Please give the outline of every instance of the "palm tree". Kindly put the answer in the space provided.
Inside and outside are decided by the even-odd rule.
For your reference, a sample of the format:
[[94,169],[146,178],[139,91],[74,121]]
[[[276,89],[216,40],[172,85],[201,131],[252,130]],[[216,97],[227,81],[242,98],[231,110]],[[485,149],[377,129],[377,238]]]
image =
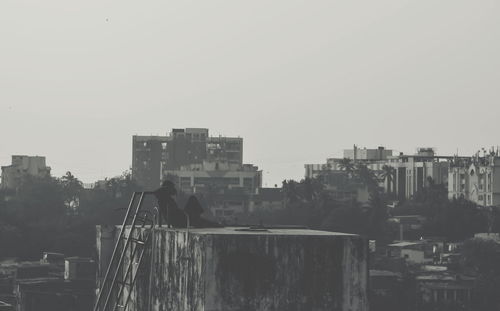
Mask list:
[[354,172],[358,180],[365,185],[372,194],[379,191],[378,180],[378,179],[374,172],[364,164],[359,162],[356,166],[356,167]]
[[396,172],[394,167],[388,165],[384,165],[382,168],[382,171],[380,175],[379,176],[381,180],[386,182],[387,184],[387,193],[392,193],[392,183],[395,176]]
[[345,171],[349,176],[350,177],[352,177],[352,175],[355,169],[355,166],[352,160],[353,159],[346,158],[344,158],[340,160],[339,165],[340,169]]

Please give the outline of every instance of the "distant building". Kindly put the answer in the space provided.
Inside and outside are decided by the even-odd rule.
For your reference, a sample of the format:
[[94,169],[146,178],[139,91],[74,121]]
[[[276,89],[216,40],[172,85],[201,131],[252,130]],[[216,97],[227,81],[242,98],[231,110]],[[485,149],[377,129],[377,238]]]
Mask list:
[[398,216],[393,216],[388,219],[388,223],[395,226],[398,232],[398,239],[401,241],[405,239],[412,238],[417,238],[416,235],[421,236],[421,230],[426,221],[426,217],[419,215],[400,215]]
[[365,161],[378,161],[385,160],[392,155],[392,150],[385,149],[385,147],[381,146],[376,149],[360,148],[354,145],[353,149],[345,149],[343,153],[345,158],[352,159],[350,160],[356,161],[360,160]]
[[224,162],[211,162],[205,161],[202,163],[183,166],[176,170],[165,170],[163,173],[163,178],[173,181],[177,188],[187,194],[191,194],[213,190],[237,188],[241,188],[249,192],[255,192],[255,189],[261,186],[262,180],[262,171],[253,165],[247,164],[243,165]]
[[168,136],[133,136],[132,151],[132,177],[137,181],[139,185],[147,189],[152,189],[156,188],[160,185],[163,171],[170,170],[180,170],[182,166],[187,166],[195,164],[201,164],[205,161],[214,162],[226,162],[232,164],[243,164],[243,139],[235,137],[209,137],[208,129],[200,128],[187,128],[185,129],[173,129]]
[[132,178],[141,186],[147,189],[153,189],[159,186],[161,179],[161,173],[162,165],[166,164],[167,150],[167,143],[169,139],[167,136],[133,136],[132,149]]
[[[80,311],[91,310],[94,300],[96,278],[95,262],[89,259],[74,257],[64,259],[64,254],[45,252],[40,262],[13,262],[5,266],[0,265],[0,272],[6,273],[11,276],[12,280],[9,285],[8,291],[12,294],[13,299],[7,303],[17,307],[11,310],[26,311],[50,310],[52,311],[66,311],[71,310]],[[5,289],[4,292],[0,292],[0,296],[5,294]]]
[[16,282],[15,293],[18,306],[16,310],[25,311],[37,311],[41,310],[62,311],[66,311],[70,310],[81,311],[91,310],[93,306],[95,287],[95,281],[68,281],[55,278],[37,278],[35,279],[24,279]]
[[[436,184],[442,184],[447,185],[448,177],[449,159],[454,157],[437,156],[432,148],[418,148],[416,155],[392,155],[392,151],[379,146],[378,149],[361,149],[354,146],[354,149],[344,150],[344,157],[353,160],[353,164],[360,162],[364,164],[378,175],[382,174],[384,166],[388,166],[394,168],[394,175],[391,179],[391,183],[381,180],[379,186],[383,188],[385,192],[389,192],[394,194],[400,199],[409,199],[417,192],[429,185],[430,180]],[[340,164],[342,159],[329,158],[325,164],[305,164],[305,178],[314,178],[321,177],[326,184],[341,184],[346,182],[340,179],[346,178]]]
[[284,196],[282,188],[258,188],[256,194],[252,195],[252,199],[251,204],[248,211],[253,211],[261,209],[264,210],[273,210],[280,209],[285,207],[284,200]]
[[[416,155],[401,155],[389,157],[385,162],[379,164],[390,166],[395,169],[395,175],[392,179],[391,191],[400,199],[409,199],[417,192],[428,186],[430,181],[436,184],[442,184],[447,185],[448,179],[449,160],[451,157],[436,156],[432,148],[419,148]],[[388,191],[388,184],[384,183],[385,190]]]
[[458,275],[447,273],[436,273],[432,274],[420,275],[416,277],[416,311],[437,310],[476,310],[473,306],[473,299],[475,278],[462,275]]
[[16,189],[20,184],[23,178],[28,176],[39,177],[43,177],[50,176],[50,167],[46,166],[46,161],[45,157],[41,156],[13,155],[12,158],[12,164],[8,166],[2,166],[1,187],[4,189]]
[[495,153],[482,157],[477,156],[466,159],[456,159],[452,162],[449,174],[448,193],[449,199],[458,198],[463,198],[471,201],[481,206],[500,206],[500,157]]
[[409,263],[418,264],[432,263],[433,259],[428,257],[427,246],[425,241],[401,241],[387,246],[388,253],[388,257],[397,258],[402,258]]
[[177,170],[165,170],[163,173],[163,179],[167,179],[173,182],[178,190],[187,195],[196,195],[199,199],[203,199],[210,212],[220,220],[225,220],[232,221],[236,214],[247,212],[252,208],[253,197],[255,196],[262,184],[262,171],[253,165],[246,164],[242,165],[236,163],[203,161],[201,164],[194,164],[182,166]]

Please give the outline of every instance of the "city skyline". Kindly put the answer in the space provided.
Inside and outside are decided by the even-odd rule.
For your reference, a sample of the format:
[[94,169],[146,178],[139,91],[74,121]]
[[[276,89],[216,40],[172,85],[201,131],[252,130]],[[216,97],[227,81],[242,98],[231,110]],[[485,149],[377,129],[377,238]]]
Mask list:
[[8,2],[1,4],[0,28],[3,44],[0,61],[0,107],[2,140],[0,162],[7,164],[12,154],[44,155],[57,177],[69,170],[86,182],[120,174],[131,166],[130,144],[132,135],[164,134],[173,127],[206,127],[215,135],[239,136],[245,139],[244,161],[262,167],[264,185],[272,186],[284,179],[303,177],[303,164],[320,162],[327,158],[341,155],[341,150],[356,145],[372,148],[380,145],[410,154],[419,146],[436,147],[438,154],[453,154],[470,155],[480,148],[499,144],[495,127],[499,113],[500,45],[495,39],[500,36],[497,2],[442,1],[435,3],[404,1],[385,1],[366,4],[318,2],[312,7],[309,3],[281,1],[263,4],[257,2],[241,4],[218,1],[198,4],[153,2],[148,6],[137,6],[134,2],[112,3],[54,1],[50,3]]
[[[118,176],[124,172],[127,171],[131,172],[132,162],[127,169],[119,170],[115,173],[107,175],[100,175],[93,179],[86,179],[77,173],[81,170],[66,168],[56,167],[46,155],[40,154],[13,153],[5,156],[1,155],[0,157],[1,161],[0,166],[9,166],[13,156],[43,157],[47,159],[47,166],[49,166],[51,170],[51,175],[55,177],[61,177],[68,171],[69,171],[83,182],[89,184],[104,179]],[[341,159],[345,157],[345,152],[353,148],[346,147],[335,151],[336,152],[315,161],[306,161],[298,163],[299,171],[296,176],[293,176],[280,179],[278,175],[275,183],[272,183],[268,180],[264,179],[265,176],[270,176],[270,172],[267,169],[249,161],[244,160],[244,164],[254,164],[262,170],[263,177],[263,187],[274,187],[274,185],[280,187],[282,181],[291,179],[296,180],[300,180],[304,178],[304,165],[316,165],[316,163],[322,163],[327,159]],[[499,146],[490,146],[483,148],[477,148],[469,154],[459,153],[458,156],[463,157],[474,157],[477,152],[479,156],[483,156],[485,152],[489,152],[491,149],[498,150]],[[415,147],[413,151],[408,152],[404,152],[398,149],[392,149],[393,157],[397,157],[400,152],[406,155],[417,155],[417,149],[421,147]],[[436,153],[437,156],[452,156],[457,155],[457,153],[439,153],[439,148],[426,146],[433,149]],[[361,146],[354,144],[358,149],[373,149],[380,146]],[[168,136],[168,134],[157,134],[160,136]],[[128,147],[130,154],[131,143]],[[88,176],[98,176],[93,174]],[[297,170],[295,166],[293,170]],[[156,134],[152,136],[157,136]]]

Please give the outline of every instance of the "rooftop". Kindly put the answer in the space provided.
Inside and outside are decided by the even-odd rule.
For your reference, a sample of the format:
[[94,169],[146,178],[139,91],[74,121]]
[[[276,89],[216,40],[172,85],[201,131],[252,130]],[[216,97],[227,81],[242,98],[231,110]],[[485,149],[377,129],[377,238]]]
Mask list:
[[369,273],[370,277],[400,277],[402,276],[401,273],[394,272],[390,271],[382,270],[370,270]]
[[[189,234],[208,235],[275,235],[298,236],[357,236],[352,234],[314,230],[299,228],[295,229],[283,228],[276,228],[272,227],[270,228],[232,227],[225,227],[221,228],[189,228]],[[157,228],[157,230],[186,232],[186,229],[176,228],[167,228],[166,226],[161,228]]]
[[395,243],[387,245],[390,247],[405,247],[419,245],[423,243],[419,241],[415,242],[406,241],[402,241],[402,242]]

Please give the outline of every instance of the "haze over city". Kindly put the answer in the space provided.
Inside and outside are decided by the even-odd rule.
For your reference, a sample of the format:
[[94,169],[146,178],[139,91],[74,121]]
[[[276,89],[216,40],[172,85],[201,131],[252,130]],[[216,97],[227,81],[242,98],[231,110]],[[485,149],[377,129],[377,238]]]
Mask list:
[[375,2],[289,1],[257,1],[245,2],[213,1],[196,3],[152,1],[140,6],[134,1],[98,1],[70,2],[58,0],[49,2],[21,1],[3,1],[0,5],[0,86],[0,130],[3,134],[0,152],[0,163],[8,164],[12,154],[44,155],[55,176],[61,176],[68,170],[86,182],[120,174],[131,166],[131,135],[166,134],[171,128],[200,127],[210,128],[211,135],[241,136],[244,140],[244,162],[257,164],[263,171],[264,184],[271,186],[285,179],[303,177],[304,163],[320,163],[328,157],[339,156],[354,144],[374,148],[380,145],[410,154],[419,146],[436,147],[438,154],[470,155],[480,148],[499,144],[496,126],[499,113],[500,49],[499,1],[379,1]]

